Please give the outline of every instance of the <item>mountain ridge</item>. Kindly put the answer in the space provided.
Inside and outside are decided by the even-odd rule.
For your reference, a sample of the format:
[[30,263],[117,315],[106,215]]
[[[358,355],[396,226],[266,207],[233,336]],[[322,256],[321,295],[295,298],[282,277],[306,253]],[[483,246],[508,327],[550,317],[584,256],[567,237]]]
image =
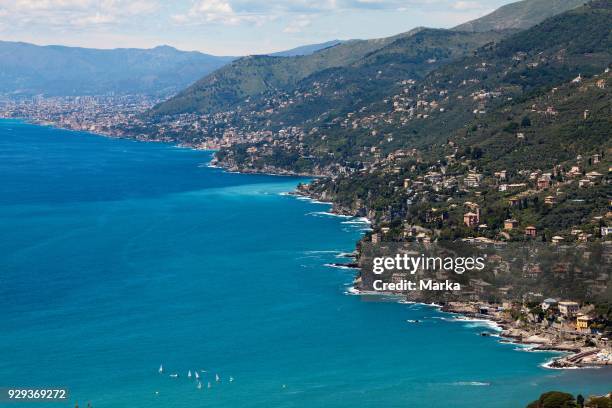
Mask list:
[[454,30],[465,31],[476,31],[480,32],[494,30],[519,29],[527,29],[548,18],[553,16],[578,7],[584,4],[586,0],[524,0],[517,2],[505,5],[485,16],[462,24],[453,28]]
[[240,58],[203,78],[170,99],[153,108],[148,114],[152,115],[167,115],[188,112],[213,112],[231,108],[235,104],[251,96],[255,96],[266,91],[289,87],[317,71],[347,65],[356,61],[366,54],[379,48],[403,36],[409,36],[418,31],[418,29],[395,36],[381,39],[365,40],[350,40],[337,45],[320,50],[309,55],[289,57],[282,57],[270,55],[253,55]]
[[320,50],[332,47],[347,41],[343,41],[335,39],[337,40],[332,40],[321,43],[303,45],[288,50],[266,54],[270,56],[285,57],[301,56],[305,55],[309,55]]
[[[40,45],[19,41],[0,41],[0,57],[3,62],[0,66],[0,92],[14,96],[43,94],[50,96],[67,96],[115,94],[128,94],[133,93],[165,96],[169,96],[185,88],[204,76],[235,60],[236,56],[217,56],[196,51],[184,51],[168,45],[160,45],[150,48],[118,48],[106,49],[57,45]],[[313,53],[341,42],[335,40],[330,42],[306,45],[289,50],[273,54],[279,56],[294,56]]]
[[[341,163],[357,163],[373,157],[369,149],[385,154],[407,146],[429,149],[437,143],[442,143],[457,132],[464,132],[471,121],[477,122],[489,112],[522,100],[527,100],[571,79],[596,75],[612,63],[612,34],[606,28],[612,25],[612,5],[605,6],[604,2],[593,2],[590,7],[583,7],[552,18],[526,31],[517,33],[497,43],[483,46],[473,54],[441,66],[429,73],[424,79],[400,88],[390,88],[389,95],[372,99],[352,111],[306,123],[298,142],[282,144],[269,154],[262,153],[249,158],[239,146],[219,152],[222,160],[234,154],[233,162],[240,163],[247,169],[281,165],[284,170],[296,169],[300,172],[318,172],[321,166],[332,166]],[[293,163],[291,157],[307,156],[310,160],[299,160]],[[275,123],[285,122],[282,115]]]
[[233,57],[218,57],[194,51],[181,51],[169,46],[160,46],[148,49],[129,48],[99,49],[53,45],[44,46],[21,42],[0,41],[0,58],[3,62],[0,66],[0,92],[15,95],[31,95],[35,94],[58,95],[85,95],[114,93],[121,94],[136,93],[159,94],[168,94],[186,86],[201,76],[213,71],[235,58]]
[[[420,27],[391,37],[369,40],[352,40],[317,51],[310,55],[298,57],[286,57],[281,61],[273,61],[274,56],[267,56],[268,60],[261,58],[255,63],[242,58],[203,78],[173,97],[153,108],[148,114],[155,116],[185,113],[212,113],[230,109],[250,97],[278,89],[287,91],[304,79],[313,74],[329,69],[349,66],[367,55],[399,39],[408,38],[424,29]],[[548,0],[525,0],[504,6],[490,14],[450,30],[478,33],[490,31],[507,32],[530,27],[553,15],[566,11],[583,2],[583,0],[549,0],[555,3],[546,7]],[[339,57],[346,50],[353,50],[350,57]]]

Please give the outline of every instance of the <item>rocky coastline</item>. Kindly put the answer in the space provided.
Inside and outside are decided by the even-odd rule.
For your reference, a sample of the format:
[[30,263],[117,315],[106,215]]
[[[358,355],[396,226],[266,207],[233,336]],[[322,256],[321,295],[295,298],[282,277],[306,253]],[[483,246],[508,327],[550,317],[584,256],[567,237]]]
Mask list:
[[[451,302],[443,304],[424,303],[439,308],[443,312],[459,315],[467,319],[489,320],[501,328],[500,337],[505,341],[525,346],[530,351],[557,351],[567,353],[563,356],[552,360],[543,366],[553,369],[564,369],[598,367],[612,365],[612,353],[608,350],[608,359],[604,361],[596,357],[607,351],[594,347],[589,347],[574,341],[560,341],[551,333],[544,333],[533,327],[524,326],[518,327],[516,323],[500,316],[485,315],[474,312],[473,305],[468,302]],[[262,174],[280,176],[287,176],[317,178],[330,176],[327,172],[323,171],[317,174],[302,173],[272,166],[259,169],[230,164],[220,161],[215,156],[209,165],[226,171],[247,174]],[[335,202],[329,197],[316,193],[307,187],[302,186],[289,194],[304,197],[321,202],[329,203],[332,207],[328,212],[337,215],[366,218],[371,225],[374,221],[363,214],[349,207],[343,206]],[[347,255],[351,262],[329,265],[335,267],[353,269],[357,271],[352,292],[356,294],[397,295],[396,293],[373,292],[361,287],[361,281],[359,263],[359,242],[355,251]],[[143,139],[110,133],[96,132],[100,136],[112,138],[127,138],[150,142],[168,142],[164,140]],[[74,130],[54,123],[35,121],[28,121],[32,123],[63,128],[67,130]],[[182,147],[203,150],[200,146],[184,145],[178,145]]]

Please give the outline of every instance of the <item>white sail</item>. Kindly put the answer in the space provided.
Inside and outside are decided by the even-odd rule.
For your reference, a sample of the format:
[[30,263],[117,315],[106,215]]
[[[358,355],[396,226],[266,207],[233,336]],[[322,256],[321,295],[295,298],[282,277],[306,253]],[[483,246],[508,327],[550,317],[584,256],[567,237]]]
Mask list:
[[160,364],[159,370],[158,371],[160,374],[163,373],[163,365]]
[[194,374],[196,379],[199,379],[200,377],[197,371],[195,371]]
[[188,378],[191,378],[192,377],[192,373],[190,369],[188,372]]
[[218,383],[220,380],[220,378],[218,374],[215,374],[215,379]]

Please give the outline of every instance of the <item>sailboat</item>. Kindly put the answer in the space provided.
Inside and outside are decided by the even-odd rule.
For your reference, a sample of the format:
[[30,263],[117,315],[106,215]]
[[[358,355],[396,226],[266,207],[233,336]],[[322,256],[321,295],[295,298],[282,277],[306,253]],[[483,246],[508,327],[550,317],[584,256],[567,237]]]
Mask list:
[[208,387],[209,389],[213,387],[212,386],[210,382],[208,382]]
[[190,378],[192,377],[192,373],[190,369],[188,372],[188,373],[187,377]]
[[200,377],[197,371],[194,372],[195,379],[199,379]]
[[216,382],[220,382],[220,378],[218,374],[215,374],[215,378]]
[[229,382],[233,382],[234,380],[234,379],[231,375],[229,378]]
[[202,388],[202,385],[200,381],[198,381],[197,388],[200,389]]
[[158,370],[158,371],[161,375],[163,372],[163,365],[160,364],[160,366]]

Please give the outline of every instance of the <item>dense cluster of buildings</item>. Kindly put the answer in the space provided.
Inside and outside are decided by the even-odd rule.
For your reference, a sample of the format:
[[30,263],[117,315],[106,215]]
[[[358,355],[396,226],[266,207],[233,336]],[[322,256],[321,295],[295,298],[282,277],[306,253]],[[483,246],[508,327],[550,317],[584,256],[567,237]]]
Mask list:
[[136,117],[160,101],[144,95],[119,95],[117,96],[71,96],[18,98],[19,99],[6,98],[0,99],[0,117],[9,118],[21,118],[43,124],[49,124],[66,129],[95,132],[103,134],[114,135],[113,130],[123,125],[128,125],[139,121]]

